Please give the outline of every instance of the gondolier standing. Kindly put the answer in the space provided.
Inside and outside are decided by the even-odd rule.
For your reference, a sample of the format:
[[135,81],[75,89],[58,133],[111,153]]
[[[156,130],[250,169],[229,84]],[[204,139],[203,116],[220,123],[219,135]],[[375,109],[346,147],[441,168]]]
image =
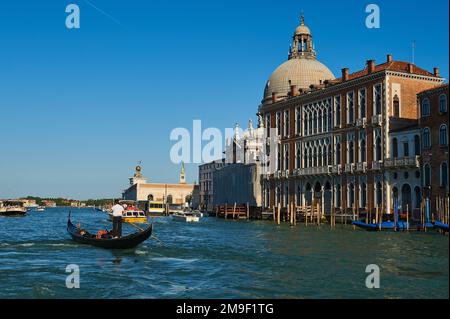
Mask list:
[[119,204],[119,200],[115,200],[115,204],[112,208],[113,222],[113,237],[121,237],[122,233],[122,218],[124,210],[123,206]]

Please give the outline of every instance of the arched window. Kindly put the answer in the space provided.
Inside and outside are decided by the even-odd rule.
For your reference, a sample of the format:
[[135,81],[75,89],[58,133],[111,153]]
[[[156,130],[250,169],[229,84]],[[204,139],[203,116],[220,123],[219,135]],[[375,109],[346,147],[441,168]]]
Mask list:
[[420,208],[421,200],[421,194],[420,187],[416,186],[414,189],[415,195],[415,208]]
[[447,125],[444,124],[440,126],[439,135],[439,137],[440,145],[444,146],[448,144],[448,140],[447,139],[448,135],[447,130]]
[[375,155],[375,159],[376,161],[380,161],[381,159],[382,154],[381,143],[381,139],[379,136],[376,140]]
[[351,141],[349,142],[348,159],[348,163],[353,163],[354,161],[354,145],[353,141]]
[[341,163],[341,144],[338,142],[336,145],[336,165],[340,165]]
[[446,113],[447,111],[447,96],[444,94],[443,94],[439,96],[439,112],[442,113]]
[[318,126],[318,133],[321,133],[322,132],[322,128],[323,114],[322,110],[319,111]]
[[392,156],[393,158],[397,158],[398,156],[398,142],[397,138],[393,138],[392,143]]
[[425,129],[424,127],[422,134],[422,138],[423,148],[425,149],[429,149],[431,146],[431,141],[430,130],[427,126]]
[[440,186],[443,187],[447,187],[448,185],[448,166],[447,162],[443,162],[441,165],[440,170]]
[[411,211],[411,188],[409,184],[404,184],[402,187],[402,205],[401,207],[403,212],[410,211]]
[[418,135],[415,135],[414,138],[414,144],[415,154],[416,156],[420,155],[420,139]]
[[147,198],[148,201],[154,201],[154,196],[151,194],[149,194]]
[[362,183],[361,188],[361,194],[360,199],[361,197],[360,207],[365,208],[367,205],[367,188],[366,183]]
[[429,164],[425,164],[424,169],[424,185],[428,187],[429,186],[431,186],[431,168]]
[[336,207],[340,208],[341,206],[341,186],[342,185],[338,184],[336,186]]
[[430,116],[430,102],[428,98],[426,98],[422,100],[421,109],[421,117]]
[[350,208],[354,206],[355,200],[355,195],[354,184],[352,183],[350,183],[348,189],[349,196],[348,197],[348,207]]
[[363,139],[361,140],[360,153],[360,161],[362,162],[366,162],[366,143],[365,139]]
[[297,187],[296,205],[299,206],[301,205],[301,188],[299,184]]
[[393,101],[393,105],[394,117],[399,118],[400,116],[400,103],[399,99],[397,95],[395,95]]
[[309,154],[308,149],[306,146],[304,152],[304,166],[305,168],[308,167],[308,162]]
[[409,157],[409,144],[408,140],[404,140],[406,141],[403,141],[403,157]]
[[314,114],[314,121],[313,126],[314,124],[314,129],[313,133],[316,133],[314,134],[318,133],[317,129],[318,119],[317,111],[315,111]]
[[382,201],[382,186],[381,182],[377,182],[376,187],[377,188],[376,193],[376,205],[379,207],[381,207]]
[[298,170],[301,166],[301,152],[300,143],[297,143],[296,146],[296,167]]

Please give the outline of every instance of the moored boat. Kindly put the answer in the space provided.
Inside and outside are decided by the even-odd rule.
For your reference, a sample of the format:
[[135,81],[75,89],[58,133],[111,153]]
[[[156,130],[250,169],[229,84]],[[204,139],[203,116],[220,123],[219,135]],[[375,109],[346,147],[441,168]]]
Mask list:
[[403,230],[407,230],[409,226],[407,222],[400,221],[396,223],[391,221],[387,221],[380,223],[367,223],[360,221],[352,221],[352,225],[370,231],[374,231]]
[[198,222],[200,221],[200,217],[194,213],[190,212],[177,212],[172,215],[173,220],[177,221],[188,222]]
[[67,230],[70,235],[74,241],[80,243],[108,249],[127,249],[132,248],[140,244],[149,238],[152,234],[153,224],[150,224],[147,228],[135,233],[117,238],[113,238],[108,231],[100,231],[97,235],[93,234],[74,225],[71,221],[69,213],[69,216],[67,226]]
[[441,230],[445,232],[449,232],[449,225],[441,222],[440,221],[436,221],[434,224],[434,228]]

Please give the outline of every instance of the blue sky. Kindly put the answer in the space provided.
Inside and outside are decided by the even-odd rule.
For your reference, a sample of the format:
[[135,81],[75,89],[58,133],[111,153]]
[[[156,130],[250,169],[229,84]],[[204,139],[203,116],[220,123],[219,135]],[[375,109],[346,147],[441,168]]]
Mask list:
[[[203,127],[216,127],[222,130],[238,122],[244,125],[256,113],[266,80],[277,66],[286,60],[292,34],[299,22],[300,11],[304,11],[306,22],[313,34],[319,60],[325,64],[338,76],[342,67],[349,67],[351,72],[362,69],[366,60],[372,58],[381,63],[389,52],[398,60],[411,61],[412,41],[416,42],[415,63],[429,71],[435,66],[440,67],[442,76],[448,78],[449,36],[448,1],[364,1],[264,1],[260,0],[170,1],[113,1],[101,0],[43,1],[2,1],[0,11],[0,198],[30,195],[71,197],[80,199],[119,196],[138,161],[142,161],[145,175],[155,182],[177,182],[179,167],[170,162],[169,153],[173,144],[168,137],[174,127],[191,128],[193,119],[201,119]],[[65,27],[65,6],[70,3],[78,4],[81,11],[81,29],[71,31]],[[379,4],[381,11],[381,29],[365,28],[365,6],[370,3]],[[198,181],[196,164],[186,165],[188,182]]]

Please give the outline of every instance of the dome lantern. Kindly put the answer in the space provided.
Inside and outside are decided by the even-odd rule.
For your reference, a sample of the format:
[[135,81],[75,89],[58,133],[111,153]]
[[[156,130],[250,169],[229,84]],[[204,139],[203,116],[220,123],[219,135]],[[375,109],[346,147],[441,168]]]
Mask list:
[[293,36],[293,40],[289,51],[288,60],[279,66],[272,74],[266,84],[264,95],[262,102],[263,105],[275,103],[283,100],[287,98],[296,96],[297,90],[309,90],[311,85],[318,85],[322,83],[326,80],[331,80],[335,79],[334,75],[326,66],[316,59],[316,52],[312,40],[312,36],[310,30],[305,24],[303,15],[302,13],[300,24],[297,28]]
[[312,36],[309,28],[305,24],[304,17],[302,13],[300,25],[296,29],[293,38],[288,59],[299,58],[309,58],[314,59],[316,58],[316,54],[312,40]]

